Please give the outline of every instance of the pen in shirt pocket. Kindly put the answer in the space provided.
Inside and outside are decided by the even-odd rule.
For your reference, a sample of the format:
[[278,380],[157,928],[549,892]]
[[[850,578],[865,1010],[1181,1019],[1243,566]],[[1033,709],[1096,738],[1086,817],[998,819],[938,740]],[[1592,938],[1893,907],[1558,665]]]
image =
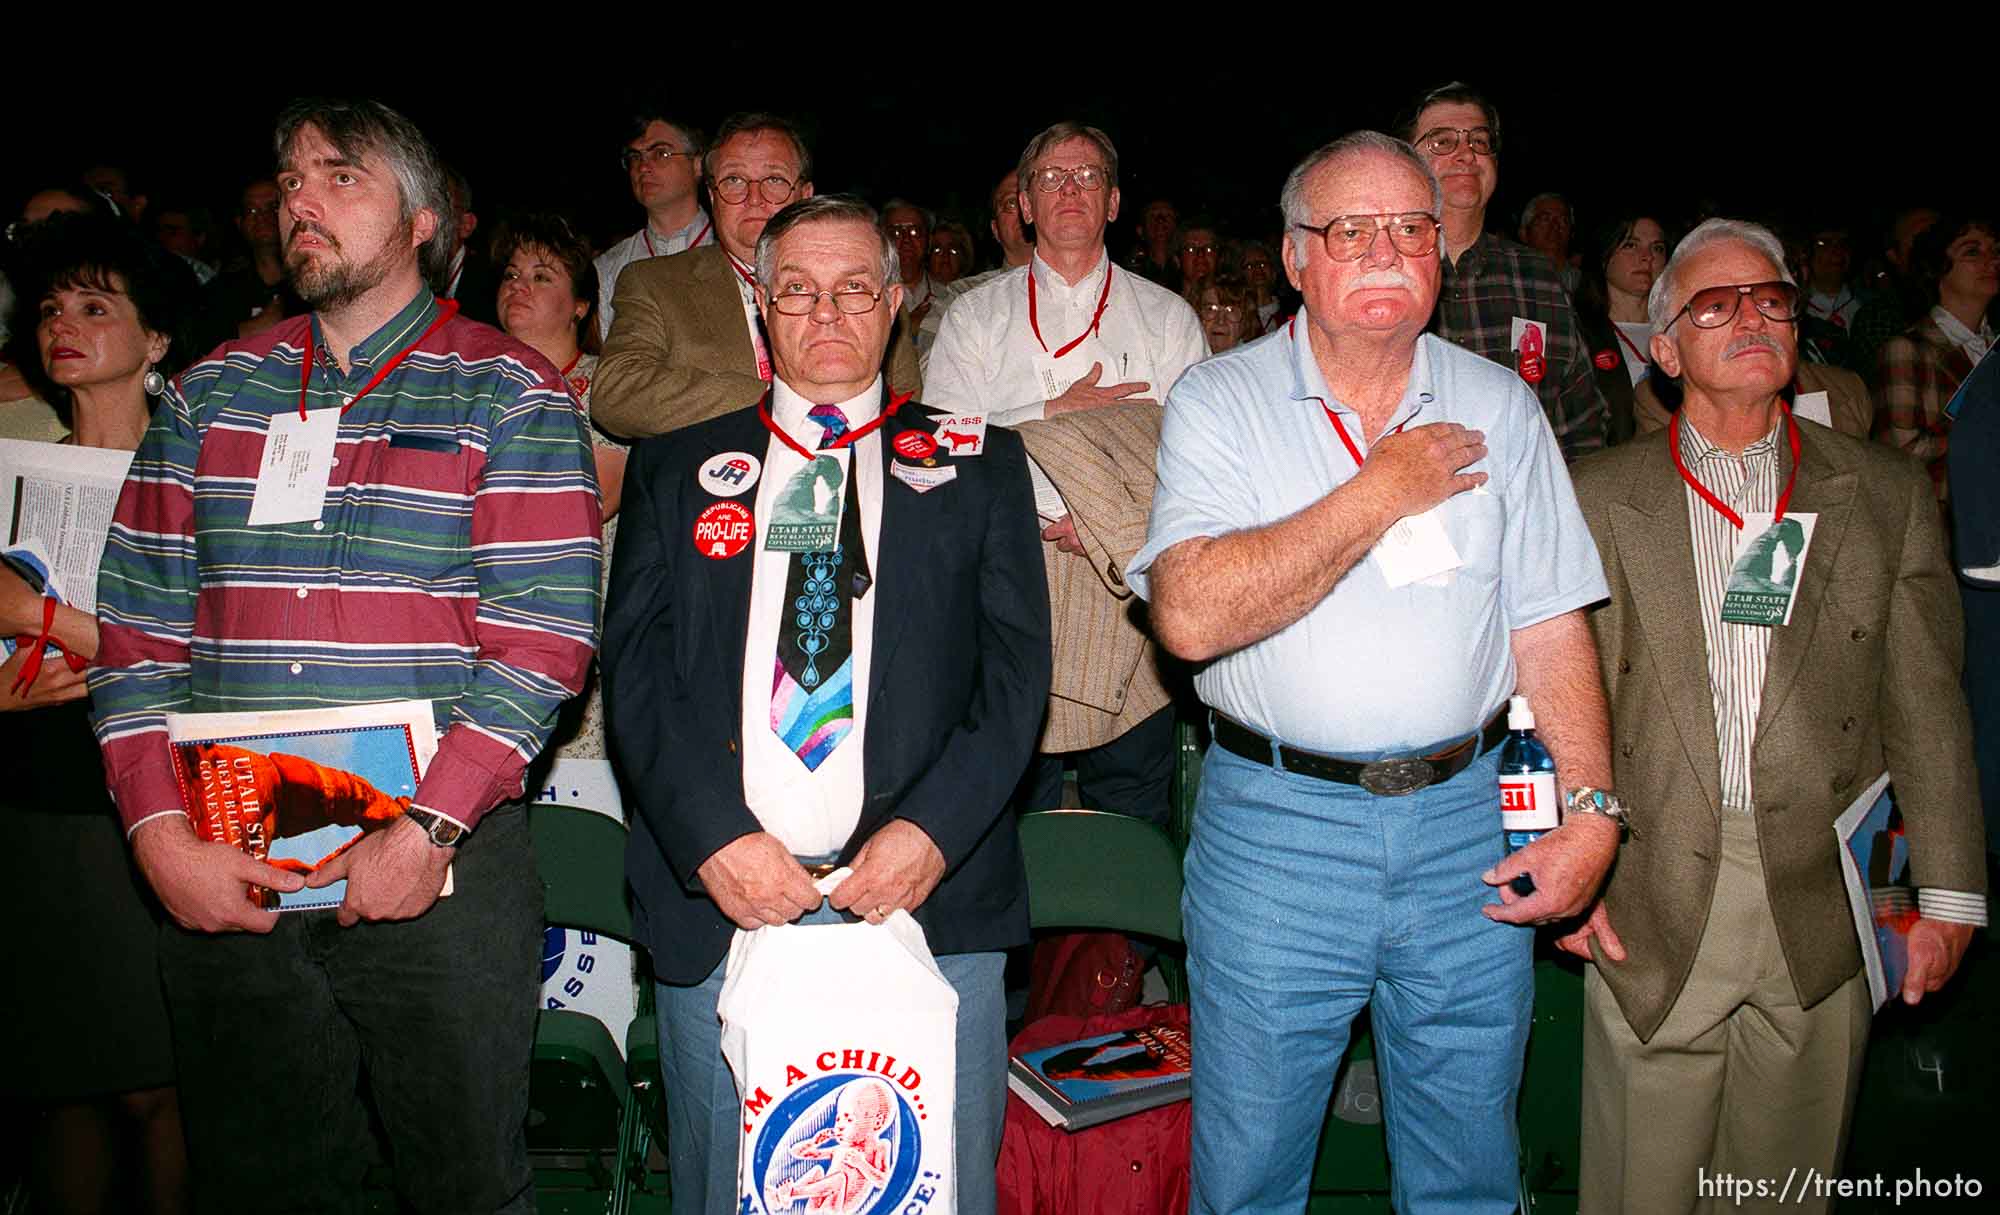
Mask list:
[[1121,353],[1121,365],[1120,378],[1121,382],[1129,372],[1129,353]]

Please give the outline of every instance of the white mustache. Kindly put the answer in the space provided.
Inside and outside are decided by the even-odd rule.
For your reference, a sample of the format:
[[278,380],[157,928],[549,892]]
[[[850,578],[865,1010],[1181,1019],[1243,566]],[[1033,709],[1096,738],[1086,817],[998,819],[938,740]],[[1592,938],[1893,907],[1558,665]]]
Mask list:
[[1415,281],[1401,271],[1393,269],[1380,269],[1364,272],[1352,285],[1351,290],[1375,288],[1395,288],[1414,289],[1416,285]]
[[1760,347],[1782,355],[1784,350],[1772,338],[1765,334],[1752,332],[1743,334],[1731,340],[1725,348],[1723,356],[1725,359],[1750,349]]

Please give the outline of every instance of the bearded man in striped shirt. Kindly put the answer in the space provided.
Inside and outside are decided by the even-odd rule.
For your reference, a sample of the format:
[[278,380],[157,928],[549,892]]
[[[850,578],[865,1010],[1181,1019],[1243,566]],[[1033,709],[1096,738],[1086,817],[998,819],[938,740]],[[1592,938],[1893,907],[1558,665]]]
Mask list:
[[[365,1080],[404,1204],[417,1211],[530,1211],[532,1179],[523,1136],[542,933],[541,898],[521,798],[523,769],[544,744],[562,702],[579,691],[595,645],[601,517],[585,426],[556,369],[527,346],[459,316],[425,286],[448,258],[454,214],[444,175],[426,139],[407,119],[374,102],[297,102],[280,119],[275,139],[285,269],[312,312],[221,348],[166,389],[119,500],[99,579],[100,666],[91,673],[94,716],[110,785],[140,868],[172,918],[160,945],[198,1205],[206,1209],[345,1209],[376,1147],[358,1087]],[[440,741],[404,816],[364,837],[308,878],[195,837],[172,776],[165,713],[311,708],[408,699],[430,701]],[[264,912],[247,898],[250,886],[293,890],[346,879],[338,911]],[[265,468],[279,440],[320,460],[288,483]]]

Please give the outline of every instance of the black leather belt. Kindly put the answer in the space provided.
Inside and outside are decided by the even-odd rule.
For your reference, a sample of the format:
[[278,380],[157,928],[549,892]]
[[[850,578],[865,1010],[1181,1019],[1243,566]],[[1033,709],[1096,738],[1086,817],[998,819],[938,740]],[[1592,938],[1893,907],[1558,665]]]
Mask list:
[[1373,794],[1384,796],[1404,795],[1447,780],[1464,770],[1473,760],[1498,744],[1506,736],[1506,711],[1500,711],[1484,727],[1478,736],[1432,754],[1382,758],[1372,761],[1351,761],[1279,744],[1273,760],[1273,740],[1221,713],[1213,713],[1213,738],[1216,744],[1240,757],[1302,775],[1360,787]]

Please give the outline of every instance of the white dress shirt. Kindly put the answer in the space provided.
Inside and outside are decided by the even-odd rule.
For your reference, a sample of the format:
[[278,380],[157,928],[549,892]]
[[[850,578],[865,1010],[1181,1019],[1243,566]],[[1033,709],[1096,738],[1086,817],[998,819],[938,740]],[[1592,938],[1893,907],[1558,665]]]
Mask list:
[[[763,454],[763,468],[752,505],[755,522],[752,581],[742,685],[743,786],[746,803],[761,825],[798,857],[816,857],[836,852],[849,840],[858,822],[865,793],[863,761],[875,594],[851,600],[853,728],[816,770],[810,770],[770,727],[770,709],[780,610],[795,554],[763,549],[774,504],[789,479],[809,462],[776,436],[769,436]],[[871,572],[878,564],[883,492],[879,429],[846,448],[862,514],[861,533]],[[770,404],[772,422],[809,451],[818,450],[824,429],[807,415],[813,404],[774,379]],[[838,403],[853,431],[877,417],[884,400],[880,376],[861,395]]]
[[600,338],[609,336],[614,313],[612,303],[619,274],[631,263],[681,252],[694,247],[716,243],[712,222],[707,213],[697,208],[694,219],[679,231],[663,235],[652,230],[649,224],[605,251],[594,262],[599,277],[598,292]]
[[[1138,395],[1162,402],[1186,369],[1209,356],[1205,337],[1193,309],[1178,295],[1131,272],[1117,269],[1102,252],[1094,268],[1076,285],[1068,283],[1036,254],[1027,265],[1006,271],[952,301],[924,374],[926,407],[951,413],[985,413],[989,424],[1009,426],[1046,417],[1046,399],[1041,364],[1090,327],[1104,289],[1104,275],[1113,276],[1098,330],[1053,364],[1067,387],[1101,363],[1100,385],[1142,381],[1151,387]],[[1040,514],[1057,519],[1068,512],[1050,506],[1055,493],[1044,473],[1030,461]],[[1035,279],[1038,339],[1029,319],[1028,276]]]
[[761,316],[757,308],[754,290],[754,268],[740,261],[732,254],[726,254],[734,270],[734,276],[745,311],[747,329],[760,377],[769,383],[773,377]]

